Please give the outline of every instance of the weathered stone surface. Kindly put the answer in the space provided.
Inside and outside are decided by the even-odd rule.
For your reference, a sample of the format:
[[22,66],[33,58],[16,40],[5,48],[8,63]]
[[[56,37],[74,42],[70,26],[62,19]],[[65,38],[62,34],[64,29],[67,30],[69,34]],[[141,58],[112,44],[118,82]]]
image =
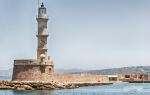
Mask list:
[[36,81],[34,82],[39,81],[48,81],[51,77],[53,73],[53,63],[52,63],[49,61],[48,60],[46,64],[37,64],[39,63],[35,60],[15,60],[13,72],[13,75],[12,80],[15,81]]

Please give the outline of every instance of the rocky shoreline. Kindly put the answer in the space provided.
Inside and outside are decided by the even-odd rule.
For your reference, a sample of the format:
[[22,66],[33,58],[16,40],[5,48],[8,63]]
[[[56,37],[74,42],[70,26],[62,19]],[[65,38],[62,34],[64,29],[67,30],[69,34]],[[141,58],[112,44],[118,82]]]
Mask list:
[[72,89],[86,86],[90,86],[103,85],[108,85],[113,83],[98,83],[100,82],[94,83],[89,83],[85,82],[87,83],[84,82],[80,83],[82,82],[78,83],[80,82],[76,83],[61,83],[50,81],[52,82],[24,82],[10,81],[6,81],[2,80],[4,81],[0,81],[0,89],[6,90],[10,89],[8,90],[12,89],[10,90],[52,90],[67,89]]

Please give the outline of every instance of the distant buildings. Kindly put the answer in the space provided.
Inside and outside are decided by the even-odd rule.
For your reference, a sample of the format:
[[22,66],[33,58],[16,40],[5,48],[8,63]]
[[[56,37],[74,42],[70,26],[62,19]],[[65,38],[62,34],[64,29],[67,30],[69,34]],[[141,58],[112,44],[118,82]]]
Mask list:
[[149,78],[148,74],[120,74],[119,76],[118,74],[119,81],[127,82],[130,81],[148,81],[149,79]]

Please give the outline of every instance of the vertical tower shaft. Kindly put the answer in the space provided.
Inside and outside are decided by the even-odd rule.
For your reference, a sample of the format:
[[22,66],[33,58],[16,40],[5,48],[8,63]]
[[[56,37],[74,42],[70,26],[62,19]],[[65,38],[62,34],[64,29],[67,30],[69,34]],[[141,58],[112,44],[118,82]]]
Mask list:
[[47,45],[47,40],[48,34],[47,27],[48,17],[46,13],[46,7],[45,9],[43,2],[41,6],[38,10],[38,15],[37,19],[38,27],[38,32],[37,37],[38,41],[37,54],[37,60],[41,61],[39,60],[43,59],[41,60],[46,60],[48,58],[47,55],[47,50],[48,52]]

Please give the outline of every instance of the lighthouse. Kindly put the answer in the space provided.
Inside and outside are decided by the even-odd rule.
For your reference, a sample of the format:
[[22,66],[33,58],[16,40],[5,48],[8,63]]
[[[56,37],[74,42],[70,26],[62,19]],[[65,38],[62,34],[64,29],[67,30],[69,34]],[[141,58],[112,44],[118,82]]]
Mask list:
[[54,65],[52,60],[51,57],[48,57],[48,50],[47,43],[48,43],[47,39],[49,35],[48,33],[47,26],[48,28],[47,22],[48,24],[48,18],[46,10],[46,6],[45,8],[44,3],[41,3],[41,5],[38,9],[38,15],[36,19],[37,21],[38,26],[37,29],[37,36],[36,34],[37,40],[37,58],[35,59],[18,59],[14,60],[14,65],[13,72],[12,81],[43,81],[50,81],[52,76],[53,76],[54,70]]
[[37,19],[38,27],[38,32],[37,37],[38,41],[38,45],[37,48],[38,46],[37,51],[37,59],[40,65],[41,64],[45,64],[45,63],[48,58],[47,53],[48,55],[47,51],[48,53],[47,44],[47,40],[48,34],[47,27],[48,17],[46,13],[46,9],[43,3],[42,4],[41,6],[38,10],[38,15]]

